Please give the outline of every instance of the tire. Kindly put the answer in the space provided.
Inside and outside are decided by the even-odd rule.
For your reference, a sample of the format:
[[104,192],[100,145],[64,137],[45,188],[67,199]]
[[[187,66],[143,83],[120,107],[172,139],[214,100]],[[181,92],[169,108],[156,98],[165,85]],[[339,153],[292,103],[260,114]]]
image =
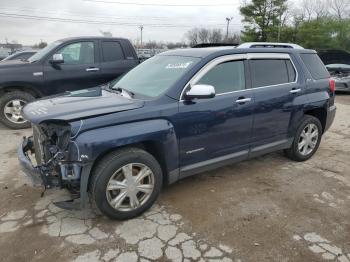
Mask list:
[[[13,129],[21,129],[28,128],[31,126],[30,122],[20,117],[21,115],[21,111],[24,105],[30,102],[35,100],[34,96],[26,92],[20,91],[11,91],[13,92],[4,93],[0,98],[0,121],[6,126]],[[5,111],[9,108],[15,108],[16,112],[17,113],[5,113]],[[10,120],[12,115],[16,116],[14,117],[19,117],[17,123],[16,120]],[[15,105],[14,102],[15,101],[20,104]]]
[[[302,120],[300,125],[297,130],[293,143],[289,149],[284,150],[285,155],[289,158],[293,160],[298,162],[305,161],[309,159],[314,155],[318,148],[320,144],[322,136],[322,126],[319,119],[309,115],[305,115]],[[305,138],[304,139],[305,134],[310,130],[310,132],[317,129],[317,141],[315,137],[311,135],[313,134],[308,135],[310,140],[302,147],[302,142]],[[309,146],[309,144],[313,146],[313,148]],[[306,133],[302,132],[306,130]],[[301,147],[301,149],[298,148]]]
[[[138,148],[124,148],[113,152],[101,159],[93,170],[91,180],[90,178],[89,196],[92,208],[96,208],[108,217],[112,219],[123,220],[133,218],[138,216],[151,207],[158,197],[161,189],[163,176],[161,167],[155,158],[147,152]],[[141,174],[141,170],[147,170],[147,174],[154,174],[147,176],[141,180],[143,184],[137,184],[136,177]],[[146,186],[150,187],[153,182],[153,187],[152,192],[149,192],[147,196],[145,192],[137,191],[140,186]],[[124,185],[128,185],[125,189],[107,190],[107,185],[109,188],[114,186],[115,181],[118,181],[118,188],[121,183]],[[133,206],[132,199],[135,195],[139,202],[139,206]],[[132,178],[129,183],[127,176],[128,172],[124,172],[132,169],[131,175]],[[126,194],[120,204],[116,199]],[[118,204],[115,203],[119,203],[119,207],[115,208]],[[130,166],[132,162],[132,167]]]

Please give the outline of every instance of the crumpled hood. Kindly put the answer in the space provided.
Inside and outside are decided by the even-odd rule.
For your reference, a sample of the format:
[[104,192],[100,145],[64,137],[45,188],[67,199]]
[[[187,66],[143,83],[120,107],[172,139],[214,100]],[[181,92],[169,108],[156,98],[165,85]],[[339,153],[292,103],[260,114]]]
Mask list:
[[96,88],[86,89],[67,93],[63,95],[50,97],[30,103],[24,107],[23,114],[26,119],[35,124],[38,124],[46,120],[65,120],[67,121],[88,118],[94,116],[130,110],[143,107],[145,101],[133,99],[114,93],[103,90],[100,86]]

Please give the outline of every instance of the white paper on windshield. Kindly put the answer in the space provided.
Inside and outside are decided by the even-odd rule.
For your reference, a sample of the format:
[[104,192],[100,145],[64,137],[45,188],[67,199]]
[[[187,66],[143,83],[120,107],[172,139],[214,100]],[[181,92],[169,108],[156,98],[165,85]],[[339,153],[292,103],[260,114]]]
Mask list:
[[185,63],[179,63],[169,64],[164,68],[169,69],[185,69],[194,62],[190,61]]

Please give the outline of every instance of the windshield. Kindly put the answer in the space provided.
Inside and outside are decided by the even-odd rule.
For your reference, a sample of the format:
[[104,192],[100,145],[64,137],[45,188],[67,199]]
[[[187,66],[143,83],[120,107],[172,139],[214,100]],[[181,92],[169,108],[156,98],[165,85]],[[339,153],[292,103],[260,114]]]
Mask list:
[[28,59],[29,62],[31,63],[37,61],[41,59],[45,56],[60,44],[62,43],[59,41],[55,41],[57,42],[54,42],[44,48],[40,50],[35,54]]
[[124,76],[112,86],[113,89],[122,88],[137,94],[149,97],[156,97],[163,93],[168,89],[190,69],[200,60],[199,58],[175,56],[164,56],[160,55],[149,59],[133,69]]

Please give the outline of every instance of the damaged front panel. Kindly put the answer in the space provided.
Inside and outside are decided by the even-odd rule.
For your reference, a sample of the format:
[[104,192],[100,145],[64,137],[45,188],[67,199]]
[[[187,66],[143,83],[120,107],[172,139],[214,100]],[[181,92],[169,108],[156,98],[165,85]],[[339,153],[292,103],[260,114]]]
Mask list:
[[33,137],[28,140],[32,145],[32,148],[27,148],[26,154],[30,153],[34,153],[37,164],[37,167],[41,174],[43,184],[47,188],[56,187],[72,189],[78,189],[79,185],[80,175],[83,164],[79,157],[79,150],[75,142],[71,138],[71,127],[66,121],[48,121],[37,125],[33,125]]

